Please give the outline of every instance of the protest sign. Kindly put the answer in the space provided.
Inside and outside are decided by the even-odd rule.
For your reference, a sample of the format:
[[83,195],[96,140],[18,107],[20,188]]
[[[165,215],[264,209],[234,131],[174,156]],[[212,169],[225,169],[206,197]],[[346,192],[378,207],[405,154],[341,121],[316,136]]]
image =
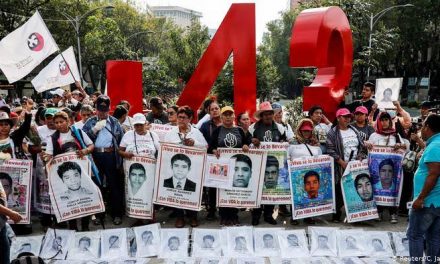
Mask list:
[[221,157],[227,159],[234,158],[236,159],[232,185],[232,189],[219,189],[217,193],[217,206],[222,207],[249,208],[256,208],[260,207],[262,188],[264,177],[264,170],[266,162],[266,157],[267,155],[266,151],[260,150],[252,149],[245,153],[241,149],[225,148],[218,148]]
[[53,214],[54,211],[51,204],[49,193],[49,186],[48,179],[46,171],[46,167],[44,166],[43,162],[39,156],[37,156],[36,161],[36,165],[33,171],[33,187],[34,207],[38,212],[46,214]]
[[402,160],[403,156],[402,152],[396,152],[393,147],[384,147],[376,146],[369,152],[368,159],[368,165],[373,185],[373,191],[375,200],[377,205],[386,206],[399,206],[403,180]]
[[239,227],[226,227],[227,245],[224,256],[243,257],[247,257],[255,255],[254,254],[253,239],[253,227],[245,226]]
[[222,249],[221,236],[220,230],[216,229],[208,229],[194,228],[192,231],[192,241],[193,239],[192,248],[192,257],[220,257],[222,253]]
[[54,213],[58,222],[69,220],[99,213],[104,211],[104,202],[100,190],[93,182],[91,178],[91,166],[88,157],[79,158],[76,154],[72,152],[55,156],[47,167],[49,187],[49,191],[51,202],[54,208]]
[[205,176],[204,187],[211,187],[221,189],[232,189],[232,181],[234,173],[235,159],[227,159],[222,157],[218,159],[213,155],[208,155],[207,157],[205,171]]
[[156,171],[154,194],[154,203],[182,209],[195,210],[197,211],[201,209],[202,187],[203,183],[205,160],[207,150],[198,148],[181,146],[170,144],[161,144]]
[[82,260],[99,259],[100,241],[100,232],[77,232],[74,236],[74,242],[71,247],[68,251],[67,259]]
[[152,199],[153,197],[154,180],[156,164],[156,160],[147,157],[135,156],[130,159],[124,159],[125,184],[126,198],[126,215],[130,217],[141,219],[152,219],[154,211]]
[[337,228],[329,227],[309,227],[308,231],[310,240],[311,240],[310,251],[312,256],[323,256],[336,257],[338,253],[337,250]]
[[341,181],[341,186],[348,223],[368,220],[378,218],[378,214],[376,205],[373,194],[373,184],[370,176],[367,159],[362,161],[350,161],[345,171]]
[[261,142],[259,149],[267,151],[267,157],[264,178],[264,182],[261,200],[261,204],[289,204],[291,200],[291,196],[289,182],[289,176],[287,164],[287,150],[289,146],[288,142],[283,143]]
[[256,256],[265,257],[279,256],[281,252],[279,243],[278,238],[278,232],[285,229],[279,228],[254,228],[254,238],[255,254]]
[[68,252],[68,249],[72,248],[74,241],[74,236],[75,232],[74,230],[54,229],[49,228],[46,233],[44,239],[43,244],[40,255],[44,259],[61,259],[59,260],[65,259]]
[[156,256],[159,254],[160,244],[160,224],[152,224],[143,226],[135,227],[133,229],[135,234],[136,240],[137,249],[136,256],[139,257],[147,257]]
[[18,255],[26,252],[31,253],[37,256],[40,254],[41,244],[42,246],[43,235],[39,235],[37,236],[25,236],[27,237],[20,236],[14,237],[16,238],[12,240],[10,252],[10,258],[11,260],[16,259]]
[[399,95],[403,80],[403,78],[377,78],[376,81],[375,102],[377,103],[379,109],[394,109],[397,107],[391,102],[395,101],[399,101]]
[[278,239],[281,250],[281,257],[286,258],[307,258],[310,256],[307,239],[305,229],[299,230],[286,230],[278,231]]
[[108,259],[108,260],[128,258],[127,241],[127,232],[125,228],[120,228],[116,229],[111,229],[101,230],[101,259]]
[[365,239],[367,240],[366,244],[367,248],[366,247],[365,253],[367,256],[374,257],[393,257],[393,251],[391,245],[391,240],[389,235],[388,232],[378,231],[365,231],[364,234]]
[[164,142],[164,141],[166,134],[174,128],[174,126],[162,124],[157,124],[153,123],[151,124],[150,125],[150,131],[154,132],[159,136],[160,142]]
[[334,176],[333,157],[322,155],[321,156],[307,157],[295,159],[288,161],[291,187],[292,203],[292,219],[299,219],[321,215],[333,213],[335,212],[335,203]]
[[365,238],[359,235],[364,230],[360,229],[345,229],[343,230],[338,230],[337,233],[338,252],[338,256],[343,257],[350,257],[365,256],[366,244]]
[[161,240],[160,253],[159,258],[188,258],[189,238],[189,228],[178,228],[180,229],[172,228],[168,228],[164,229],[161,229]]
[[395,256],[403,257],[407,257],[410,256],[409,253],[409,240],[406,235],[406,232],[393,232],[392,234],[394,246],[395,246]]
[[[8,208],[20,214],[22,218],[22,220],[16,224],[30,224],[31,189],[32,183],[32,160],[18,160],[12,159],[4,162],[0,167],[0,180],[6,194]],[[12,219],[7,222],[13,223]]]

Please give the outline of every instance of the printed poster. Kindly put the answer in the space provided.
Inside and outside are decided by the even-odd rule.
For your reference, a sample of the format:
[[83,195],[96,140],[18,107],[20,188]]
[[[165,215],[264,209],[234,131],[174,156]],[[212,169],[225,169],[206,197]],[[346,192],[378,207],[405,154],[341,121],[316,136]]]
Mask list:
[[333,158],[326,155],[321,155],[319,156],[294,159],[289,161],[289,165],[292,200],[292,219],[299,219],[333,213],[335,212],[335,204],[334,175]]
[[34,188],[33,192],[34,200],[34,206],[37,211],[41,213],[48,214],[53,214],[54,210],[51,205],[49,193],[49,186],[46,168],[41,158],[37,155],[36,161],[36,165],[33,171],[33,179],[34,185],[33,183]]
[[380,78],[376,80],[375,102],[378,104],[378,109],[396,109],[392,102],[395,101],[399,101],[399,96],[400,90],[402,86],[403,78]]
[[218,158],[214,155],[207,155],[206,165],[205,170],[205,176],[204,187],[211,187],[221,189],[232,189],[232,181],[234,173],[235,163],[235,159],[227,159],[222,157]]
[[[32,178],[32,160],[18,160],[12,159],[4,162],[0,167],[0,180],[7,197],[7,207],[21,215],[22,220],[16,224],[30,224],[30,218],[31,194]],[[10,224],[15,222],[8,220]]]
[[160,142],[164,142],[165,137],[168,132],[171,131],[174,127],[170,125],[161,124],[157,124],[154,123],[150,124],[150,131],[154,132],[159,136]]
[[245,153],[241,149],[227,148],[219,148],[218,150],[222,158],[234,158],[236,159],[232,184],[232,189],[219,189],[217,193],[217,205],[221,207],[248,208],[256,208],[260,207],[262,188],[264,177],[264,170],[266,162],[267,152],[262,150],[252,149]]

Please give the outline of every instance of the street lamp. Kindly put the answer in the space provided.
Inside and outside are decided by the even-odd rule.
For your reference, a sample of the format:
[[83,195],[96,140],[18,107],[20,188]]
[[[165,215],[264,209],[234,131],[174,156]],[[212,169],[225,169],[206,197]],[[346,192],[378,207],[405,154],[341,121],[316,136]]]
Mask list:
[[78,54],[79,65],[80,79],[82,85],[82,79],[83,79],[82,75],[83,73],[82,69],[81,54],[80,36],[79,34],[80,30],[80,26],[84,18],[85,18],[93,12],[100,9],[113,9],[114,7],[110,5],[99,7],[90,10],[87,12],[80,16],[78,15],[74,17],[65,13],[61,11],[58,11],[71,23],[75,30],[77,38]]
[[[371,14],[370,15],[370,21],[369,40],[369,53],[370,51],[369,57],[369,61],[371,57],[372,38],[373,28],[373,27],[382,16],[389,11],[395,8],[406,7],[414,7],[414,5],[412,4],[406,4],[404,5],[397,5],[386,8],[382,10],[376,14],[375,15]],[[368,66],[367,73],[367,79],[370,75],[370,66]]]
[[124,48],[128,47],[127,46],[127,41],[131,38],[141,34],[148,34],[155,33],[155,31],[148,30],[146,31],[142,31],[134,33],[125,38],[124,39]]

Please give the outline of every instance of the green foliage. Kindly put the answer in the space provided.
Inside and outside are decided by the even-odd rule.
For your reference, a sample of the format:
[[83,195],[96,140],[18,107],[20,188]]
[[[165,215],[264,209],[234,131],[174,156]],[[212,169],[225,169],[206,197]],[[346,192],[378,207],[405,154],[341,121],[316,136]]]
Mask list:
[[303,114],[303,98],[301,97],[297,97],[289,102],[289,103],[285,105],[286,122],[291,125],[291,126],[294,131],[298,124],[301,119],[306,118]]

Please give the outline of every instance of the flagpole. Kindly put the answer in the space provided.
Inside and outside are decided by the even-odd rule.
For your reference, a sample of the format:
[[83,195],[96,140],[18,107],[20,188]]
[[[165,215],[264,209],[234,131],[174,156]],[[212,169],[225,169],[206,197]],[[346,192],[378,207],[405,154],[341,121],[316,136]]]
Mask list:
[[87,94],[82,86],[83,85],[79,82],[81,84],[77,85],[78,81],[79,80],[76,80],[74,76],[70,66],[69,65],[67,61],[64,57],[62,53],[62,51],[61,53],[59,49],[58,51],[58,54],[61,55],[61,56],[66,64],[73,79],[77,88],[78,88],[85,98],[87,95]]

